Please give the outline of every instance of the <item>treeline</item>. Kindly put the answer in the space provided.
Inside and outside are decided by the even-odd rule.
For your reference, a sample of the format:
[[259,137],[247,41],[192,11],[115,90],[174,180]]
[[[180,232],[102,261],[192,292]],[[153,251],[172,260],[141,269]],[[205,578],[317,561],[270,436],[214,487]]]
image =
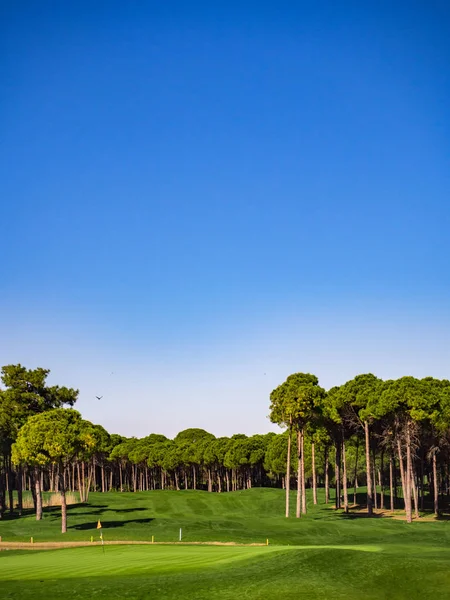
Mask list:
[[326,503],[330,501],[330,487],[334,487],[333,497],[336,507],[348,511],[349,505],[359,503],[358,486],[367,486],[365,501],[370,516],[377,509],[405,508],[407,521],[429,507],[437,514],[448,505],[450,486],[449,462],[450,438],[450,384],[447,380],[405,378],[385,382],[372,375],[361,375],[341,386],[325,392],[314,375],[299,373],[292,375],[270,394],[270,419],[285,429],[285,433],[248,436],[242,434],[218,438],[202,429],[186,429],[172,439],[154,433],[140,439],[110,434],[101,426],[86,421],[72,408],[78,397],[78,390],[45,384],[49,371],[42,369],[28,370],[20,365],[8,365],[1,370],[4,389],[0,390],[0,518],[8,511],[22,513],[23,491],[32,492],[37,520],[42,517],[42,491],[55,491],[61,494],[63,532],[67,526],[65,491],[78,491],[82,502],[87,501],[90,492],[199,489],[220,493],[260,486],[283,487],[286,491],[286,517],[290,514],[290,491],[295,484],[297,490],[296,517],[307,512],[306,489],[311,487],[313,502],[317,503],[317,487],[324,487]]
[[[377,482],[382,491],[380,503],[384,501],[384,487],[388,487],[390,499],[389,506],[393,511],[399,484],[407,521],[411,523],[413,511],[416,518],[428,499],[432,497],[434,514],[438,515],[440,498],[448,504],[449,482],[450,414],[450,382],[429,377],[420,380],[412,377],[405,377],[395,380],[383,381],[371,374],[359,375],[343,385],[327,391],[320,387],[317,377],[311,374],[295,373],[271,393],[271,420],[288,428],[287,472],[290,472],[291,440],[293,435],[297,441],[297,517],[306,512],[306,483],[304,442],[307,437],[311,438],[313,455],[316,442],[334,447],[334,476],[336,492],[336,508],[343,508],[347,513],[349,505],[348,495],[349,467],[347,458],[349,444],[360,446],[364,455],[367,511],[370,517],[377,506]],[[289,516],[289,479],[287,477],[286,516]],[[316,479],[313,474],[313,487]]]

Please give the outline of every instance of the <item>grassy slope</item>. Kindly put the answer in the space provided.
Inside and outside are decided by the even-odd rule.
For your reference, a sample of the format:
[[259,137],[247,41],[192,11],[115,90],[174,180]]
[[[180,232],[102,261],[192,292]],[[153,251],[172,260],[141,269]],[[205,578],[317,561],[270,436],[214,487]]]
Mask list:
[[283,592],[297,598],[409,598],[450,598],[450,550],[448,521],[408,524],[387,519],[350,518],[320,505],[300,520],[283,518],[283,493],[279,490],[255,490],[220,495],[201,492],[154,492],[138,494],[92,494],[89,505],[70,508],[69,534],[60,536],[58,512],[50,510],[42,523],[36,523],[32,516],[0,522],[0,533],[4,540],[26,540],[31,534],[38,540],[79,540],[98,535],[95,529],[98,518],[103,522],[105,539],[150,539],[152,534],[160,541],[176,540],[181,525],[186,541],[216,540],[242,542],[260,542],[269,537],[270,547],[237,548],[232,547],[128,546],[107,547],[105,554],[97,547],[37,552],[0,552],[0,598],[45,598],[66,593],[72,598],[195,598],[279,598]]
[[[36,541],[68,541],[89,540],[91,535],[98,539],[96,528],[98,519],[102,522],[105,540],[150,540],[153,534],[156,541],[178,541],[179,527],[183,528],[183,541],[229,541],[249,543],[264,542],[268,537],[271,544],[285,544],[296,545],[380,543],[409,543],[416,539],[420,545],[450,543],[450,522],[420,522],[407,525],[403,522],[387,519],[346,516],[321,503],[315,508],[310,501],[308,515],[299,520],[292,518],[288,520],[284,518],[284,494],[280,489],[257,489],[225,494],[211,494],[199,491],[161,491],[137,493],[125,493],[91,494],[89,504],[69,507],[68,532],[64,536],[60,532],[60,511],[55,508],[45,510],[43,520],[37,523],[31,512],[26,517],[0,520],[0,534],[4,541],[28,541],[32,535]],[[293,495],[292,506],[295,512],[295,500]]]
[[95,597],[103,600],[125,598],[132,599],[157,598],[165,599],[250,598],[261,599],[286,597],[316,599],[408,599],[449,598],[448,553],[421,556],[407,553],[362,552],[357,550],[298,548],[160,547],[107,547],[104,556],[99,547],[94,547],[27,553],[4,553],[0,558],[1,583],[0,598],[13,600],[40,599],[65,596],[79,600]]

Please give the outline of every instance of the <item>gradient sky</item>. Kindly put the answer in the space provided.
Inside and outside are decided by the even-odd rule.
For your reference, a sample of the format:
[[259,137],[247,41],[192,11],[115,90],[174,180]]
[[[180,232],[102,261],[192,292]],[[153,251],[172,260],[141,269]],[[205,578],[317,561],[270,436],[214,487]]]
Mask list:
[[202,427],[217,435],[277,430],[267,419],[270,391],[294,371],[314,372],[326,389],[367,371],[386,379],[404,375],[450,377],[450,5],[446,2],[225,2],[44,2],[1,2],[0,12],[0,258],[0,363],[51,368],[50,382],[80,388],[78,407],[84,417],[120,434],[142,436],[155,431],[171,436],[188,427]]

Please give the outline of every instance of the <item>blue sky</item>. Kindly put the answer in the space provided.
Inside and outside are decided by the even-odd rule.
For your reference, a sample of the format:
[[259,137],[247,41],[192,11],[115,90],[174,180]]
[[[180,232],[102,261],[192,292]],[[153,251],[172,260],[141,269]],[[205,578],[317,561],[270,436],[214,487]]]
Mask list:
[[216,434],[251,433],[273,429],[267,418],[270,391],[294,371],[315,372],[326,389],[369,370],[384,378],[410,374],[450,378],[450,274],[450,168],[450,8],[446,2],[290,3],[199,3],[163,2],[52,3],[45,2],[4,3],[0,10],[0,121],[1,207],[0,362],[50,367],[53,381],[80,388],[79,411],[112,432],[141,436],[153,431],[171,435],[189,426],[201,426]]

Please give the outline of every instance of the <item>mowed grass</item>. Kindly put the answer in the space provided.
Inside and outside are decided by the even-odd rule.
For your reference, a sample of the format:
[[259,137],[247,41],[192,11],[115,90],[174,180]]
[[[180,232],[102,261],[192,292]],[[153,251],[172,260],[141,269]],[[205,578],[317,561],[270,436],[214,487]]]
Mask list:
[[105,540],[150,540],[153,535],[157,541],[176,542],[181,526],[184,541],[217,541],[243,543],[263,543],[269,537],[270,546],[198,546],[164,545],[106,546],[104,550],[99,546],[41,551],[0,551],[0,599],[47,598],[63,594],[71,598],[124,598],[135,599],[158,598],[278,598],[282,596],[313,599],[356,598],[382,599],[450,598],[450,523],[446,521],[407,523],[395,520],[346,515],[320,504],[299,520],[284,518],[284,496],[282,490],[254,489],[245,491],[218,495],[199,491],[91,494],[89,505],[69,507],[69,531],[66,535],[59,534],[60,521],[57,509],[47,509],[43,522],[37,523],[32,515],[0,522],[0,531],[3,541],[28,541],[31,535],[38,541],[89,541],[91,534],[98,541],[97,520],[101,519]]
[[100,547],[75,548],[54,551],[2,552],[0,558],[0,595],[2,599],[18,600],[36,598],[68,597],[79,600],[91,598],[110,599],[185,598],[190,600],[235,598],[274,599],[282,597],[329,600],[334,599],[405,599],[450,598],[449,554],[405,554],[405,548],[386,554],[382,548],[354,548],[276,547],[108,546],[104,554]]
[[[416,541],[422,545],[450,544],[450,522],[416,522],[408,525],[401,521],[387,518],[366,519],[364,515],[351,514],[347,516],[341,511],[335,511],[332,504],[326,506],[323,501],[323,493],[319,493],[319,504],[314,506],[309,496],[308,515],[298,519],[284,517],[284,494],[283,490],[254,488],[250,490],[219,494],[200,491],[159,491],[135,493],[96,493],[90,495],[88,504],[68,506],[68,532],[63,535],[60,531],[60,508],[54,507],[45,509],[43,521],[37,522],[32,510],[22,517],[7,517],[0,522],[0,535],[4,541],[27,542],[32,536],[35,541],[89,541],[91,536],[98,540],[97,522],[102,521],[104,540],[150,541],[153,535],[157,542],[174,542],[179,540],[179,529],[182,528],[183,541],[195,542],[210,541],[245,543],[265,543],[268,538],[271,545],[311,545],[400,543]],[[295,496],[293,492],[291,506],[295,516]]]

